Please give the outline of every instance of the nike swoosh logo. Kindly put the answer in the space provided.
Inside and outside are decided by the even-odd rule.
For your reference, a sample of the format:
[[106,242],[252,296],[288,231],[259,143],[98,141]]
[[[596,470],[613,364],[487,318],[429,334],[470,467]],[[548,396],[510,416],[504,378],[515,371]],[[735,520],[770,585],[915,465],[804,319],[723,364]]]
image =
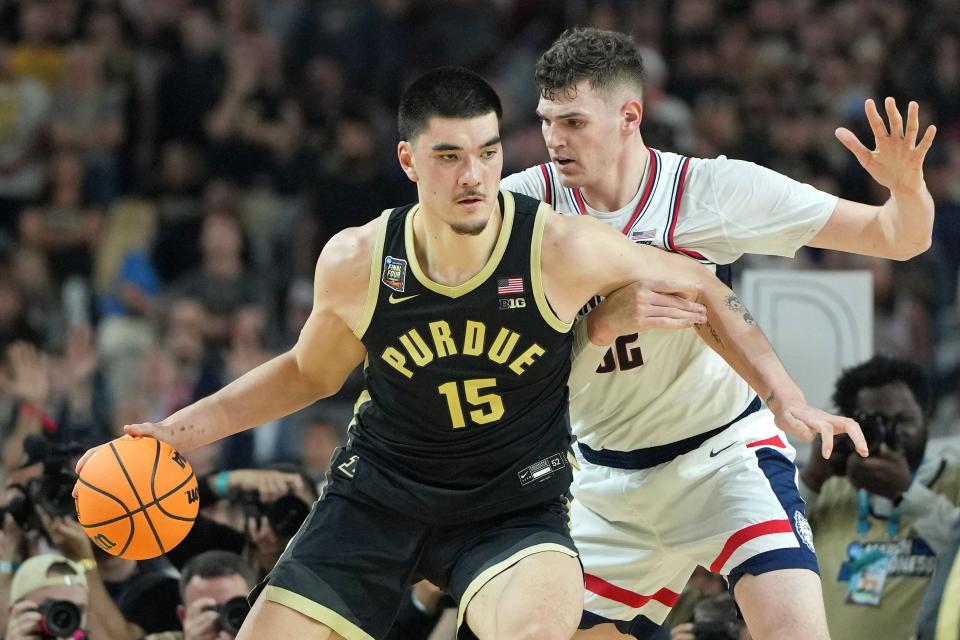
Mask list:
[[397,304],[409,300],[418,296],[420,294],[415,294],[407,296],[401,297],[396,297],[394,293],[389,296],[389,304]]
[[716,456],[727,449],[728,449],[736,444],[736,442],[734,442],[720,449],[715,451],[711,449],[711,451],[709,455],[711,458]]

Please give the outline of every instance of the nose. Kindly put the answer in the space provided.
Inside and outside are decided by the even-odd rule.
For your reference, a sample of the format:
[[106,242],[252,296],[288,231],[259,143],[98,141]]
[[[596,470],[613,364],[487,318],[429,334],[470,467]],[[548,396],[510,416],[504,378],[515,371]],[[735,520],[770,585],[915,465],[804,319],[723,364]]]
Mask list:
[[480,182],[481,171],[480,160],[471,155],[466,158],[464,166],[459,178],[459,185],[465,187],[477,186]]
[[562,146],[564,142],[558,128],[546,122],[542,122],[542,131],[545,143],[548,149],[556,149]]

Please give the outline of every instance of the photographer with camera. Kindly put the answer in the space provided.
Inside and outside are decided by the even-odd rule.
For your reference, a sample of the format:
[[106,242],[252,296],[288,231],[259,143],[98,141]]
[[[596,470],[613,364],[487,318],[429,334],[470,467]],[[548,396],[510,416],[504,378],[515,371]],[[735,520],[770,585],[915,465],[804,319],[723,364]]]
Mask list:
[[225,551],[209,551],[192,558],[181,571],[180,588],[182,603],[177,609],[177,614],[182,623],[183,633],[166,633],[147,636],[145,640],[233,640],[249,611],[246,596],[256,583],[254,573],[239,555]]
[[273,469],[244,469],[220,471],[198,479],[200,505],[203,510],[224,500],[231,513],[227,517],[233,527],[200,513],[187,537],[166,555],[174,566],[182,569],[186,563],[198,554],[215,549],[231,551],[248,559],[258,576],[265,575],[273,566],[308,514],[311,503],[318,498],[314,482],[294,466],[278,465]]
[[65,557],[53,554],[46,554],[31,557],[21,565],[13,576],[10,588],[10,610],[4,640],[26,640],[62,638],[77,640],[88,638],[86,627],[89,598],[84,568]]
[[913,636],[917,612],[924,592],[937,565],[937,557],[948,550],[953,528],[960,519],[960,466],[927,449],[930,392],[922,369],[907,361],[878,356],[844,372],[836,384],[833,399],[841,414],[857,419],[869,444],[871,457],[862,459],[837,440],[831,458],[823,461],[816,444],[800,476],[801,493],[806,501],[812,529],[811,544],[815,544],[823,578],[823,590],[829,627],[835,636],[850,640],[905,639]]

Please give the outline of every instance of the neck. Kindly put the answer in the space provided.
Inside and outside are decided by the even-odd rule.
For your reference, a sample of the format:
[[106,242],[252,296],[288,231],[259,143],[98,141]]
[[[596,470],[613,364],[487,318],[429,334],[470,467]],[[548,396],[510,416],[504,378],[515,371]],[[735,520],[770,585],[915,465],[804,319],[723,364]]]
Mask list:
[[437,216],[426,212],[422,206],[415,216],[413,222],[414,242],[417,260],[424,273],[436,283],[447,286],[457,286],[465,282],[482,270],[492,253],[498,239],[503,219],[499,204],[494,204],[494,210],[486,227],[479,235],[465,235],[456,233]]
[[605,212],[615,211],[627,205],[637,193],[643,179],[649,153],[638,132],[630,143],[624,146],[622,153],[615,161],[612,167],[594,182],[581,188],[582,194],[592,208]]

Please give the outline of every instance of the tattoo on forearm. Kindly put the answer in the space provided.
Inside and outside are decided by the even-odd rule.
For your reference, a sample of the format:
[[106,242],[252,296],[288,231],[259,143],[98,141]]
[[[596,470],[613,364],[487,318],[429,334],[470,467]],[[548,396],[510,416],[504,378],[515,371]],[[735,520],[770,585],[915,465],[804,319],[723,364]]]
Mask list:
[[726,307],[732,311],[741,312],[744,322],[749,325],[756,325],[756,322],[749,310],[745,306],[741,299],[735,294],[730,294],[725,300]]
[[765,402],[768,406],[774,401],[775,397],[773,392],[771,392],[769,396],[765,399]]
[[725,348],[723,341],[719,334],[711,324],[708,322],[703,324],[696,324],[694,325],[697,330],[706,329],[719,347],[721,349]]

